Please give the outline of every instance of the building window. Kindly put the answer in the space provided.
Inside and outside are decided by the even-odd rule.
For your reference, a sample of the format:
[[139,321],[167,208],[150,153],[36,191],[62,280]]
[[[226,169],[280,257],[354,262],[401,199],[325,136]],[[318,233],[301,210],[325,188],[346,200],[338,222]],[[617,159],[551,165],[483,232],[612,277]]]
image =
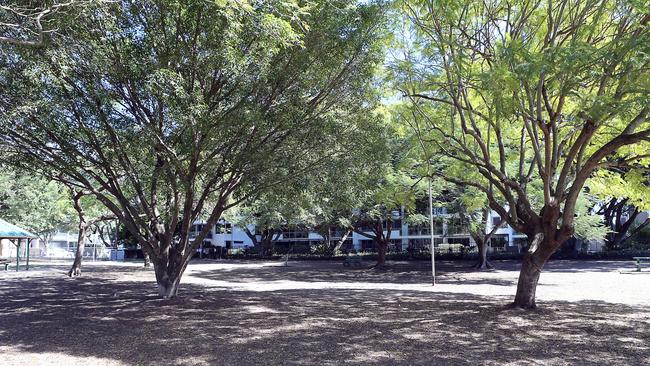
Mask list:
[[360,240],[361,247],[361,251],[368,252],[376,252],[377,250],[376,246],[373,240]]
[[409,226],[408,229],[408,235],[413,236],[426,235],[430,235],[430,226],[428,225],[418,225],[416,226]]
[[308,239],[309,235],[309,231],[299,230],[287,230],[282,232],[282,239]]
[[[414,251],[416,252],[421,251],[430,252],[430,244],[431,242],[430,238],[417,238],[413,239],[408,239],[408,251]],[[434,238],[434,246],[437,247],[442,243],[442,238]]]
[[279,241],[274,244],[274,252],[277,254],[285,254],[289,253],[296,254],[306,254],[311,252],[311,243],[308,241]]
[[494,249],[492,250],[499,251],[505,251],[509,241],[509,237],[506,233],[501,235],[494,235],[490,240],[490,247]]
[[[418,199],[415,204],[415,212],[421,214],[428,216],[429,214],[429,206],[428,199]],[[446,208],[444,207],[438,207],[434,206],[432,209],[433,213],[434,216],[438,216],[446,214]]]
[[448,238],[448,244],[460,244],[464,246],[469,246],[470,244],[470,239],[468,238]]
[[219,234],[231,234],[232,232],[232,224],[228,223],[219,223],[215,225],[215,232]]
[[[430,226],[429,222],[418,225],[408,225],[408,235],[417,236],[430,235]],[[444,221],[440,218],[434,217],[434,235],[442,235]]]
[[452,235],[467,234],[469,231],[467,225],[467,223],[462,220],[458,218],[450,218],[447,223],[447,233],[448,235]]

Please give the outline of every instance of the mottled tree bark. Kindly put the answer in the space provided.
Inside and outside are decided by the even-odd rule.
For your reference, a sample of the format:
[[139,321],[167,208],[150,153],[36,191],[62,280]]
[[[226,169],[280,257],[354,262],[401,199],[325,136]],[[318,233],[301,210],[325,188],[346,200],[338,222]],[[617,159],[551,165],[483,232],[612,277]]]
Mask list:
[[175,297],[177,294],[179,286],[182,273],[179,268],[169,268],[163,265],[154,266],[159,296],[164,299],[169,299]]
[[[491,216],[491,211],[489,207],[482,210],[479,223],[474,225],[470,224],[469,227],[469,234],[477,245],[478,253],[478,258],[477,262],[473,267],[480,270],[492,269],[493,267],[488,260],[488,245],[491,238],[502,225],[494,225],[490,231],[486,233],[487,223]],[[471,219],[471,216],[466,217],[464,213],[460,210],[461,219]]]
[[145,251],[143,249],[144,263],[144,267],[150,267],[151,265],[151,260],[149,254]]
[[81,214],[80,216],[79,233],[78,232],[77,248],[76,248],[74,261],[72,266],[68,273],[68,277],[76,277],[81,276],[81,267],[86,237],[86,223],[83,219]]
[[68,273],[68,277],[77,277],[81,275],[81,265],[83,256],[83,252],[85,247],[86,231],[88,226],[85,218],[85,214],[80,202],[84,192],[71,190],[73,203],[74,207],[77,212],[79,220],[78,229],[79,230],[78,234],[77,247],[75,252],[75,256],[73,264]]
[[386,241],[380,239],[375,241],[378,253],[377,262],[374,267],[374,268],[379,269],[384,269],[386,266],[386,256],[387,248],[388,246]]
[[347,230],[343,236],[338,240],[331,250],[332,255],[336,254],[336,252],[340,250],[340,249],[343,245],[349,236],[352,232],[351,230]]
[[536,307],[535,297],[536,295],[536,289],[542,269],[539,266],[534,254],[526,254],[523,261],[518,281],[517,290],[513,304],[513,306],[526,309],[532,309]]
[[276,230],[267,228],[261,231],[260,239],[258,241],[257,235],[249,230],[248,228],[244,228],[244,231],[251,240],[254,246],[257,250],[260,257],[269,256],[273,254],[273,246],[274,242],[278,239],[281,234],[280,232],[276,232]]
[[375,233],[374,241],[377,249],[378,254],[377,263],[372,267],[379,270],[383,270],[387,268],[386,261],[386,255],[391,236],[392,230],[392,220],[386,220],[386,229],[384,232],[383,222],[380,220],[375,223],[374,231]]
[[483,240],[478,241],[475,239],[478,249],[478,261],[476,265],[475,266],[476,269],[483,270],[488,269],[492,269],[493,267],[489,262],[487,256],[488,248],[487,242]]
[[534,309],[536,306],[536,290],[540,275],[545,264],[551,256],[568,237],[567,235],[548,225],[550,229],[546,233],[538,232],[528,238],[530,243],[527,253],[524,256],[518,282],[516,295],[512,306],[525,309]]
[[86,240],[89,228],[102,221],[115,219],[115,216],[110,215],[106,215],[90,220],[86,220],[85,212],[81,204],[81,198],[88,193],[71,189],[73,204],[74,207],[77,212],[79,218],[77,247],[75,253],[75,257],[71,268],[68,273],[68,277],[76,277],[81,276],[81,267]]
[[324,255],[329,257],[334,256],[344,243],[347,239],[350,234],[351,234],[352,230],[346,230],[344,234],[336,241],[332,240],[333,236],[331,232],[331,227],[328,226],[327,228],[320,228],[316,231],[323,237]]
[[[606,235],[606,245],[607,249],[612,250],[620,249],[621,244],[624,242],[632,226],[635,222],[640,212],[638,208],[628,205],[628,200],[627,198],[620,200],[617,198],[613,198],[596,213],[603,215],[605,223],[612,231]],[[627,213],[627,220],[623,222],[623,215]]]

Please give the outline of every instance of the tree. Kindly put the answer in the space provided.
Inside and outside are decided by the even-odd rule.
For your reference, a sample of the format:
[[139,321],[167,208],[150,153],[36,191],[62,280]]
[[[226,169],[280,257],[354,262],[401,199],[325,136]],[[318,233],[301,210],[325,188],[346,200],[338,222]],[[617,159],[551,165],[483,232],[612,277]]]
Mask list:
[[[410,20],[417,47],[402,70],[401,90],[424,120],[429,143],[448,158],[460,163],[480,179],[440,172],[446,179],[484,191],[490,206],[514,229],[527,235],[529,246],[524,257],[513,306],[534,309],[536,287],[544,264],[560,245],[575,233],[576,203],[587,180],[600,169],[638,164],[647,165],[650,133],[648,87],[650,30],[647,26],[650,16],[641,3],[630,1],[579,1],[565,0],[548,2],[506,1],[487,2],[422,0],[400,2],[401,6]],[[529,184],[540,182],[541,197],[529,191]]]
[[[379,47],[381,8],[373,3],[351,5],[345,1],[317,1],[306,7],[293,1],[245,2],[210,2],[190,0],[180,2],[126,1],[104,5],[92,12],[81,14],[65,35],[51,36],[47,48],[2,46],[0,84],[6,92],[0,98],[2,145],[22,156],[15,165],[41,166],[42,174],[59,176],[70,185],[91,192],[127,229],[153,261],[160,297],[175,297],[181,277],[191,257],[225,210],[259,195],[276,184],[290,184],[305,171],[316,169],[338,152],[333,142],[376,102],[369,95],[375,66],[381,59]],[[203,230],[190,241],[191,226],[199,217],[207,222]]]
[[[295,195],[291,195],[278,194],[281,192],[273,192],[276,194],[266,194],[254,200],[243,204],[236,208],[236,212],[230,215],[232,218],[230,221],[243,229],[246,234],[251,240],[259,255],[263,257],[272,255],[274,248],[274,242],[278,240],[282,234],[283,230],[289,227],[298,227],[308,225],[305,211]],[[288,193],[285,189],[283,193]]]
[[377,190],[377,183],[383,179],[394,153],[391,149],[391,141],[397,138],[390,112],[381,105],[368,113],[358,117],[357,128],[348,130],[337,142],[345,153],[337,155],[318,171],[314,171],[302,180],[303,188],[300,194],[302,206],[305,211],[302,223],[311,227],[323,237],[323,253],[330,256],[335,254],[353,232],[352,222],[359,208],[364,207],[368,193]]
[[[468,230],[470,235],[476,244],[478,251],[478,261],[475,266],[476,269],[482,270],[494,268],[488,260],[488,246],[492,237],[502,225],[500,223],[489,228],[488,223],[492,216],[492,211],[487,203],[487,198],[483,192],[472,187],[467,187],[458,197],[456,206],[460,216],[468,222]],[[461,186],[457,188],[463,189]]]
[[81,267],[86,241],[92,227],[109,220],[114,220],[115,216],[108,214],[99,214],[106,209],[91,198],[89,193],[82,190],[78,190],[74,188],[70,188],[70,196],[78,216],[78,237],[73,264],[68,272],[68,277],[77,277],[81,276]]
[[[348,127],[333,143],[339,153],[331,155],[326,163],[313,170],[305,171],[298,180],[289,185],[276,185],[268,192],[255,200],[243,204],[236,208],[229,214],[231,221],[240,226],[262,254],[267,255],[284,230],[289,228],[312,229],[322,236],[323,254],[332,256],[341,246],[352,232],[350,224],[354,209],[362,204],[361,198],[381,174],[389,156],[387,144],[392,135],[391,122],[387,112],[380,105],[364,114],[355,116],[357,122]],[[332,240],[335,233],[340,235],[336,240]],[[249,226],[255,226],[255,231],[251,230]]]
[[[487,258],[488,246],[492,237],[501,225],[495,225],[488,231],[488,222],[492,211],[488,204],[487,197],[484,192],[473,187],[460,184],[453,179],[445,180],[445,177],[454,177],[458,175],[465,175],[466,180],[471,180],[464,168],[463,164],[447,158],[439,152],[431,149],[424,132],[420,127],[423,123],[417,110],[403,104],[397,104],[393,107],[398,111],[397,119],[401,124],[406,125],[413,133],[413,144],[419,146],[419,161],[426,161],[426,168],[420,174],[431,180],[436,179],[436,185],[443,202],[438,202],[447,205],[451,204],[452,212],[459,217],[461,223],[466,223],[468,232],[476,244],[478,251],[478,262],[474,268],[481,270],[493,268]],[[429,220],[428,215],[415,215],[411,217],[411,222],[421,225]],[[446,174],[436,175],[433,171],[446,171]],[[488,184],[488,190],[494,194],[492,186]],[[395,71],[400,73],[399,65]]]
[[74,219],[74,211],[64,186],[53,181],[49,181],[39,176],[26,171],[20,172],[4,167],[4,171],[0,175],[0,215],[11,222],[27,229],[36,234],[47,250],[48,244],[52,236],[58,231],[70,228]]
[[[387,124],[389,120],[381,108],[377,107],[365,114],[356,116],[357,121],[346,129],[344,134],[338,137],[329,148],[335,148],[338,153],[331,155],[326,163],[313,170],[303,172],[298,180],[289,185],[276,185],[263,195],[254,200],[243,203],[229,212],[229,220],[238,226],[242,227],[261,255],[271,255],[274,242],[278,240],[283,230],[291,228],[306,229],[313,229],[323,237],[324,254],[333,255],[352,232],[348,226],[353,210],[361,204],[360,198],[368,188],[368,183],[381,169],[388,159],[387,149],[388,131]],[[337,241],[332,241],[332,230],[346,230]]]
[[352,235],[353,231],[350,227],[349,223],[353,215],[354,207],[349,205],[346,209],[338,210],[329,205],[325,202],[325,206],[313,206],[318,210],[317,215],[314,219],[315,223],[314,230],[322,236],[322,253],[326,256],[331,257],[338,253],[347,240]]
[[407,211],[412,209],[417,195],[423,191],[418,189],[418,181],[403,171],[396,170],[391,164],[385,167],[384,174],[374,182],[374,188],[366,192],[361,205],[353,211],[353,215],[348,225],[353,230],[360,235],[372,240],[373,244],[377,251],[378,258],[374,268],[382,270],[386,268],[386,256],[395,222],[402,219],[401,210],[403,206]]
[[605,223],[610,230],[606,237],[606,245],[608,249],[613,250],[619,249],[631,238],[650,224],[650,218],[638,223],[637,220],[642,211],[650,209],[650,191],[648,187],[648,167],[637,166],[632,169],[626,169],[622,171],[605,170],[590,179],[588,184],[590,192],[602,200],[595,207],[595,213],[603,216]]

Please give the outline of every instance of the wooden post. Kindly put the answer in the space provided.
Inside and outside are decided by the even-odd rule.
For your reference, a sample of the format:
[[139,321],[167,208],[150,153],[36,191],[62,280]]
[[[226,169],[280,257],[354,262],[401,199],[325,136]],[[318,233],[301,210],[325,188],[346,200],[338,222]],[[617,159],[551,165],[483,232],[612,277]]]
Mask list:
[[27,251],[26,266],[26,270],[29,270],[29,265],[30,249],[32,240],[33,239],[29,238],[27,240]]
[[16,271],[20,270],[19,269],[20,251],[20,239],[17,239],[17,248],[16,265]]

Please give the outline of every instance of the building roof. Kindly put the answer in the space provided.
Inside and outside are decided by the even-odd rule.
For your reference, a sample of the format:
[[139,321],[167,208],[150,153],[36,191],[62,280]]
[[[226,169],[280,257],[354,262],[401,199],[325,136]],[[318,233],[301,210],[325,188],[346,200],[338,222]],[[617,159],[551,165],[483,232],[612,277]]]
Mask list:
[[20,239],[33,238],[37,238],[36,235],[26,230],[0,219],[0,239]]

